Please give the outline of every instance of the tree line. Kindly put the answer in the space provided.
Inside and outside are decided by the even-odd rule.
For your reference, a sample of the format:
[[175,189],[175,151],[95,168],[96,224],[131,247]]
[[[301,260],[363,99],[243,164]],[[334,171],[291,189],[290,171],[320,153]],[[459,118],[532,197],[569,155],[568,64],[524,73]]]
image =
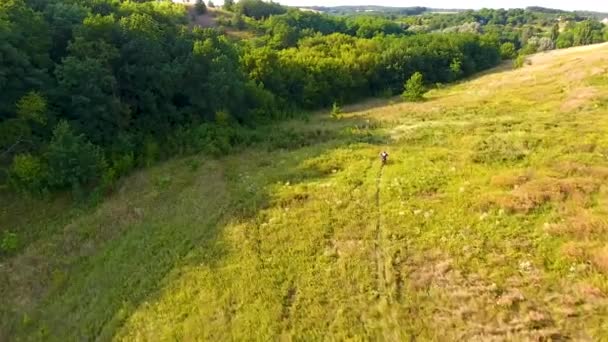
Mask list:
[[[111,189],[116,180],[136,167],[148,166],[160,159],[182,153],[206,152],[212,154],[226,153],[236,146],[272,137],[249,133],[262,123],[287,117],[304,109],[312,109],[356,101],[365,97],[400,93],[410,77],[429,84],[450,82],[496,65],[507,54],[504,44],[517,38],[506,30],[493,30],[417,33],[408,30],[408,25],[385,17],[365,16],[337,17],[288,9],[275,3],[256,0],[226,1],[224,6],[247,19],[247,25],[258,34],[254,39],[236,40],[215,29],[190,29],[186,9],[169,1],[71,0],[5,0],[0,3],[0,164],[0,181],[16,190],[33,194],[70,189],[77,195],[95,189]],[[573,44],[595,41],[596,28],[575,27]],[[527,42],[512,47],[520,50]]]

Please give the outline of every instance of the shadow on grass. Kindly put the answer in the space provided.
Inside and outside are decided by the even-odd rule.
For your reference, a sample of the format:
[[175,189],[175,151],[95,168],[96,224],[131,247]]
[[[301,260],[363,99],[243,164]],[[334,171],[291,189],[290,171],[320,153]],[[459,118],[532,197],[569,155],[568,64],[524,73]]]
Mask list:
[[[322,134],[312,133],[303,122],[301,131],[291,130],[292,134],[279,134],[280,140],[269,139],[239,154],[216,160],[206,160],[203,155],[169,162],[135,174],[125,180],[121,189],[96,208],[72,219],[54,234],[34,242],[19,254],[6,260],[0,271],[1,279],[0,340],[38,339],[51,340],[110,340],[138,308],[156,300],[169,281],[169,274],[194,265],[216,268],[229,253],[221,236],[227,224],[251,219],[271,203],[270,185],[274,182],[303,182],[327,177],[332,173],[312,167],[303,166],[303,161],[353,144],[380,145],[388,143],[389,138],[379,133],[374,123],[360,118],[345,118],[337,121],[323,120],[312,122],[312,127],[325,127]],[[251,189],[240,173],[251,167],[261,168],[264,177]],[[193,159],[202,165],[198,168],[188,166]],[[36,227],[41,230],[46,224],[41,217]],[[238,158],[254,157],[242,165]],[[280,139],[297,139],[297,144],[290,140],[281,143]]]

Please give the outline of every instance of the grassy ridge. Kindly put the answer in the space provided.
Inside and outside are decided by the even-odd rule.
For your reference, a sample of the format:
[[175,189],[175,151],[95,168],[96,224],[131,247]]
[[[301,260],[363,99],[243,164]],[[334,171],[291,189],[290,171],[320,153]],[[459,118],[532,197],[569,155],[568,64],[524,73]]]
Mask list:
[[[336,121],[324,112],[307,121],[281,123],[281,128],[304,132],[322,129],[336,133],[321,142],[287,150],[253,148],[241,154],[210,161],[201,156],[169,162],[128,178],[118,192],[94,210],[65,212],[68,202],[60,199],[51,203],[13,203],[0,213],[0,223],[20,231],[47,232],[18,255],[3,261],[0,270],[1,320],[0,339],[50,340],[99,339],[135,340],[322,339],[525,339],[548,338],[599,339],[608,337],[608,248],[606,244],[608,192],[603,184],[608,178],[608,71],[607,44],[534,56],[531,65],[519,70],[500,69],[452,87],[432,91],[424,103],[392,104],[379,100],[347,108],[344,117]],[[384,148],[391,154],[389,165],[381,169],[377,154]]]

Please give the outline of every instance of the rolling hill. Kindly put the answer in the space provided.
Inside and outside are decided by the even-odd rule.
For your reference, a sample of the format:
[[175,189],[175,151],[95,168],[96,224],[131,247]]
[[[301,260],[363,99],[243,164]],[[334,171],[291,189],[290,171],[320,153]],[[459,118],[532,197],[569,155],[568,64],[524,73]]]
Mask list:
[[[536,54],[522,69],[512,70],[509,64],[455,85],[431,90],[422,103],[403,103],[398,99],[373,100],[345,108],[342,117],[332,118],[326,111],[273,126],[285,138],[217,159],[201,155],[175,160],[138,172],[123,180],[118,190],[95,208],[74,208],[67,198],[16,200],[1,196],[0,224],[36,237],[23,251],[0,262],[0,340],[384,340],[508,340],[553,339],[597,340],[608,337],[608,187],[608,44]],[[390,154],[389,164],[382,168],[377,155],[384,149]]]

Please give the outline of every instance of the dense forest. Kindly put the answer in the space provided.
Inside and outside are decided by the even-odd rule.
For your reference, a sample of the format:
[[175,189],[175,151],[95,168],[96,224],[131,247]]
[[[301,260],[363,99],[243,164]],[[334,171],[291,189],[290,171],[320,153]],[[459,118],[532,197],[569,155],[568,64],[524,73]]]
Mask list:
[[[36,195],[67,189],[80,196],[96,188],[101,193],[111,189],[116,180],[133,169],[176,154],[202,152],[213,154],[228,153],[232,148],[268,138],[261,134],[244,134],[258,125],[294,115],[302,111],[351,102],[370,96],[400,94],[411,75],[419,72],[427,84],[451,82],[497,65],[503,59],[512,59],[521,54],[605,41],[608,34],[601,23],[573,13],[547,13],[524,10],[493,10],[467,11],[450,14],[425,13],[419,10],[385,15],[357,15],[337,16],[296,10],[257,0],[227,1],[224,10],[233,17],[216,28],[192,28],[185,6],[164,1],[80,0],[5,0],[0,3],[0,163],[0,182],[16,191]],[[252,38],[236,39],[226,34],[226,27],[255,32]]]

